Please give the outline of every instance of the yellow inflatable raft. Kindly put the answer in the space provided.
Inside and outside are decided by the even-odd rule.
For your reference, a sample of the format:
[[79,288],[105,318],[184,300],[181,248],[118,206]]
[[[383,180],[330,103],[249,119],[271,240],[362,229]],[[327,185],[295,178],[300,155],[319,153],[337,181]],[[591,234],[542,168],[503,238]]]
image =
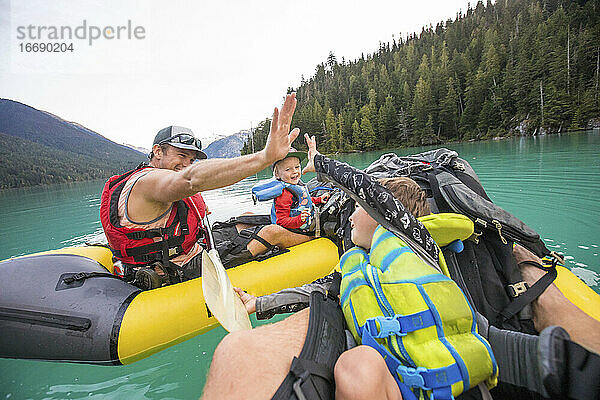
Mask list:
[[[0,262],[0,272],[3,277],[0,290],[0,357],[37,359],[104,364],[128,364],[214,328],[218,323],[204,302],[201,278],[145,292],[109,275],[113,265],[111,251],[103,247],[88,246],[68,248],[21,257]],[[232,283],[257,296],[308,283],[329,273],[338,262],[338,250],[332,242],[326,239],[318,239],[291,248],[288,252],[260,261],[253,261],[227,270]],[[73,277],[78,273],[88,273],[89,278],[66,283],[65,278]]]
[[[29,255],[0,262],[0,331],[0,357],[34,359],[116,365],[131,363],[207,331],[219,325],[204,302],[201,278],[145,292],[110,275],[113,265],[111,252],[104,247],[87,246],[67,248]],[[257,296],[304,284],[328,274],[338,262],[338,250],[328,239],[319,239],[291,248],[288,252],[259,262],[253,261],[228,270],[232,283]],[[600,321],[600,296],[566,268],[558,266],[558,276],[554,283],[567,298],[588,315]],[[66,284],[65,279],[79,273],[98,275]]]

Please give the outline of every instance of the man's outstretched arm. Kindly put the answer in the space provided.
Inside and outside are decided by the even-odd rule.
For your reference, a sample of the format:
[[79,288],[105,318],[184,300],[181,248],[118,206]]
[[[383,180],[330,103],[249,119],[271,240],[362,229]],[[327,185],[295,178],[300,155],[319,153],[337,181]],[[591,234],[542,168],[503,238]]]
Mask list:
[[286,155],[292,143],[299,134],[299,130],[295,129],[290,132],[290,125],[296,105],[295,94],[289,94],[286,98],[280,113],[276,107],[274,111],[270,132],[264,149],[256,153],[231,159],[210,159],[197,162],[182,171],[158,170],[141,178],[137,184],[138,188],[138,193],[148,200],[160,203],[168,203],[188,197],[199,192],[228,186],[262,170]]

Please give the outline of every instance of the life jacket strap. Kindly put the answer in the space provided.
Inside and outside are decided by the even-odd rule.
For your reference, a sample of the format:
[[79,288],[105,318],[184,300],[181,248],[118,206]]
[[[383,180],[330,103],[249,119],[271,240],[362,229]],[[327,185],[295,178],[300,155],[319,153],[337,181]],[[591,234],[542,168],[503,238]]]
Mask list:
[[142,231],[129,232],[125,234],[128,239],[136,240],[140,240],[150,238],[162,237],[167,234],[167,228],[155,228]]
[[189,228],[187,222],[188,209],[184,202],[180,200],[175,203],[177,210],[177,216],[169,226],[162,228],[157,228],[125,233],[127,238],[133,240],[140,240],[148,238],[153,238],[169,236],[174,236],[176,229],[179,223],[180,234],[176,236],[189,235]]
[[318,186],[314,188],[309,190],[309,194],[310,192],[311,194],[319,190],[332,191],[335,189],[329,187],[323,186]]
[[[363,327],[361,335],[363,345],[368,345],[380,353],[390,371],[397,371],[393,375],[404,399],[409,400],[417,400],[417,398],[411,389],[415,388],[427,391],[431,391],[430,399],[443,400],[454,400],[451,388],[452,384],[463,380],[458,365],[454,363],[448,366],[441,368],[429,369],[422,367],[415,368],[402,365],[398,359],[393,355],[382,345],[378,343],[368,330]],[[469,382],[464,382],[466,388]]]
[[126,249],[125,253],[118,249],[112,249],[113,255],[118,258],[121,258],[125,256],[132,256],[136,262],[148,263],[157,260],[162,260],[162,253],[166,246],[166,254],[170,260],[171,259],[182,253],[183,249],[182,245],[185,239],[185,236],[174,236],[162,241],[151,243],[147,245],[138,246],[133,248]]
[[[188,219],[188,208],[183,200],[176,201],[177,211],[177,218],[180,222],[180,235],[189,235],[189,229],[187,221]],[[176,225],[175,221],[169,228],[173,227],[173,231]],[[199,219],[202,219],[199,214]],[[198,229],[201,230],[203,229]],[[169,233],[172,234],[174,233]]]
[[369,332],[369,334],[375,338],[386,338],[392,335],[404,336],[408,333],[435,325],[435,320],[431,310],[427,310],[409,315],[403,315],[397,314],[392,317],[379,316],[367,319],[363,329]]

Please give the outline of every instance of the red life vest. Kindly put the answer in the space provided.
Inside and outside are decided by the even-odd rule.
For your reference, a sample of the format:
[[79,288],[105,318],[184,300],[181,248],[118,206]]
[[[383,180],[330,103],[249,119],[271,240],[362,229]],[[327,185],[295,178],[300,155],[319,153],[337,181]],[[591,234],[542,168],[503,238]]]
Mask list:
[[[142,169],[153,167],[145,166],[120,175],[111,177],[106,183],[102,192],[100,210],[100,219],[110,247],[115,257],[124,263],[138,265],[148,264],[158,260],[164,263],[169,260],[192,249],[196,241],[204,237],[204,230],[202,222],[206,212],[206,207],[202,197],[199,193],[185,199],[174,202],[165,228],[148,229],[123,227],[118,216],[118,202],[124,186],[131,176]],[[152,240],[161,236],[161,242]]]

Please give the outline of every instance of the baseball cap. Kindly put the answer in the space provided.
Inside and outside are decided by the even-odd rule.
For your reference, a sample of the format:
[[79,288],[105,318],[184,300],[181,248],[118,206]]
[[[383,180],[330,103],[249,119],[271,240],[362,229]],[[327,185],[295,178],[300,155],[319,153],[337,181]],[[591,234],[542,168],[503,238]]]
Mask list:
[[299,151],[292,147],[290,147],[290,149],[286,156],[272,164],[272,169],[274,169],[275,165],[279,162],[283,160],[291,157],[295,157],[299,159],[300,162],[307,158],[307,152]]
[[195,137],[192,131],[188,128],[177,126],[170,126],[160,130],[156,135],[153,142],[153,145],[157,145],[168,144],[174,147],[190,150],[195,150],[197,154],[197,159],[206,159],[207,155],[202,150],[201,140]]

